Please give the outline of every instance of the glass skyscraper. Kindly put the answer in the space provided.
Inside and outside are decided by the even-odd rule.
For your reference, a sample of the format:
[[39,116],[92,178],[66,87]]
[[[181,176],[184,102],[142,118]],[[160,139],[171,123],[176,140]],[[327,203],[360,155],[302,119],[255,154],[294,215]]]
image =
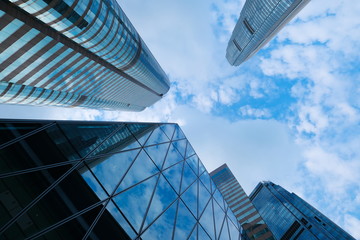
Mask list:
[[66,107],[80,107],[140,111],[156,102],[169,90],[169,82],[168,78],[120,7],[115,0],[41,0],[33,1],[17,0],[2,0],[0,6],[0,103],[61,106]]
[[246,0],[238,21],[234,29],[227,48],[226,57],[230,64],[236,66],[247,60],[255,54],[268,42],[298,13],[310,0]]
[[217,187],[220,191],[230,208],[234,213],[238,221],[241,225],[242,229],[242,239],[251,240],[275,240],[271,232],[246,194],[239,183],[236,179],[227,165],[223,163],[223,165],[211,172],[210,175],[212,179],[215,183]]
[[276,238],[280,240],[337,240],[341,239],[346,240],[355,240],[355,239],[317,210],[295,194],[289,192],[280,186],[270,182],[260,182],[250,195],[250,199],[261,215]]
[[177,124],[93,122],[9,120],[0,120],[0,239],[151,239],[196,239],[203,240],[210,239],[239,240],[241,228],[230,208],[222,196],[190,144]]

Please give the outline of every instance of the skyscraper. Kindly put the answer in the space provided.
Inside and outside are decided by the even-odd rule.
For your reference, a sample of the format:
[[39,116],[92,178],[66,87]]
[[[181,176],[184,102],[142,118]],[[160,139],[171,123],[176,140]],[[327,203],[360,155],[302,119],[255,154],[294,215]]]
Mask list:
[[280,186],[270,182],[260,182],[250,195],[250,199],[261,215],[276,238],[282,240],[292,239],[305,240],[331,239],[336,240],[342,239],[347,240],[355,240],[355,239],[309,204],[295,194],[289,192]]
[[16,0],[2,0],[0,6],[0,103],[42,105],[112,109],[118,109],[132,111],[140,111],[156,102],[169,90],[169,81],[166,75],[122,10],[115,0],[59,0],[55,1],[47,0],[32,1]]
[[211,172],[210,175],[212,179],[215,183],[217,187],[220,191],[230,208],[234,213],[243,230],[242,235],[243,239],[260,240],[275,240],[271,232],[249,199],[249,198],[240,185],[226,164],[223,165]]
[[145,239],[196,239],[203,240],[210,239],[239,240],[240,234],[240,227],[235,217],[180,128],[175,124],[88,122],[54,121],[0,120],[0,239]]
[[246,0],[238,21],[234,29],[227,48],[226,57],[230,64],[236,66],[247,60],[255,54],[267,43],[310,1],[311,0]]

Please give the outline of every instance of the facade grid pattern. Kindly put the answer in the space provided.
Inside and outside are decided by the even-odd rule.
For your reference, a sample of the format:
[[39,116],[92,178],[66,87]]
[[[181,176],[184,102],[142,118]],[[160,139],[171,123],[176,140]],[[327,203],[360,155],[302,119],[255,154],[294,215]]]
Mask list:
[[139,111],[159,100],[169,89],[169,81],[166,75],[128,19],[116,1],[104,0],[61,0],[57,1],[43,0],[35,1],[11,0],[3,0],[0,9],[0,103],[62,106],[67,107],[79,107],[117,109]]
[[278,33],[285,24],[289,22],[310,0],[246,0],[237,23],[234,29],[227,48],[226,57],[231,65],[237,66],[247,60],[255,54]]
[[150,239],[213,239],[240,240],[240,227],[235,217],[190,144],[177,124],[84,122],[52,121],[27,121],[1,120],[0,125],[0,194],[0,239],[7,239]]
[[259,183],[250,195],[251,200],[277,239],[286,240],[286,239],[311,240],[339,239],[354,240],[355,239],[317,210],[295,194],[289,192],[280,186],[267,181]]
[[213,180],[231,209],[234,213],[243,230],[242,235],[243,239],[255,240],[273,240],[275,239],[265,223],[254,206],[253,206],[245,192],[240,185],[236,179],[227,165],[223,163],[223,165],[211,172],[210,175]]

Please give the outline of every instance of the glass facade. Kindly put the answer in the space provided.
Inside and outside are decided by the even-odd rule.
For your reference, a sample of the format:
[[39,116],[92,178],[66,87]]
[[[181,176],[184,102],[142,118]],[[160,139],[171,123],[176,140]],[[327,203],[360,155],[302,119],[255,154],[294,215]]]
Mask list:
[[62,106],[67,107],[81,107],[140,111],[156,102],[169,90],[169,81],[166,75],[124,13],[115,0],[34,0],[28,1],[18,0],[2,1],[0,8],[0,103]]
[[190,144],[177,124],[86,122],[52,121],[0,120],[0,239],[161,239],[210,239],[239,240],[241,229],[235,217]]
[[226,57],[230,64],[236,66],[247,60],[256,53],[280,31],[282,27],[292,19],[310,0],[246,0],[245,4],[242,10],[238,21],[234,29],[227,48]]
[[234,213],[243,230],[242,235],[243,239],[252,240],[275,240],[271,232],[261,217],[238,182],[227,165],[223,163],[223,165],[211,172],[210,175],[212,179],[221,193],[230,208]]
[[295,194],[289,192],[280,186],[270,182],[261,182],[257,186],[250,195],[251,200],[277,239],[284,240],[327,240],[331,239],[336,240],[340,239],[355,240],[355,239],[317,210]]

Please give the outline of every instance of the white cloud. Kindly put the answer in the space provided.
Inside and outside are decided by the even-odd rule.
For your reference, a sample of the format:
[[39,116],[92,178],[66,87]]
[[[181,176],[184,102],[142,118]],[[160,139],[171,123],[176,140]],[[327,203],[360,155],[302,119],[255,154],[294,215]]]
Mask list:
[[345,228],[351,235],[357,239],[360,239],[360,227],[359,229],[360,223],[360,219],[351,215],[347,215],[349,214],[345,215]]
[[265,118],[269,118],[271,115],[270,111],[267,109],[252,108],[250,105],[247,105],[240,107],[239,111],[242,116],[246,117]]

